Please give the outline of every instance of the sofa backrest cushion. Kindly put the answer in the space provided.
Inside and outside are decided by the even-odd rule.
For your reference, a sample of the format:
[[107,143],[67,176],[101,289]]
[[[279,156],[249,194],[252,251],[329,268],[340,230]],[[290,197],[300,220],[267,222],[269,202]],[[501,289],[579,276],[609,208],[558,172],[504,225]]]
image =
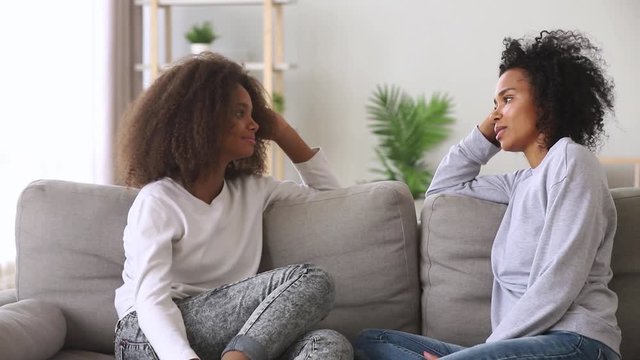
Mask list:
[[[351,338],[363,327],[391,327],[413,332],[419,332],[419,293],[416,218],[412,200],[406,185],[396,182],[380,182],[312,194],[307,197],[273,204],[265,213],[265,251],[262,268],[266,269],[298,262],[310,262],[322,266],[333,275],[336,285],[336,309],[319,325],[339,330]],[[113,353],[113,332],[117,318],[113,302],[115,289],[122,284],[121,274],[124,260],[122,237],[128,210],[138,191],[116,186],[92,185],[42,179],[31,184],[23,191],[18,204],[16,223],[17,263],[17,299],[42,299],[59,307],[67,320],[66,348]]]
[[264,270],[294,263],[313,263],[322,267],[334,276],[336,288],[336,300],[334,310],[317,326],[338,330],[351,340],[364,328],[380,327],[420,333],[420,292],[418,276],[418,254],[415,206],[405,183],[385,181],[353,186],[349,188],[312,194],[305,198],[278,202],[265,212],[265,244],[263,260]]
[[492,243],[505,210],[505,205],[454,195],[432,195],[426,198],[421,215],[420,272],[422,291],[422,331],[423,335],[459,345],[469,346],[484,342],[491,332],[490,319],[490,303],[492,282],[493,278],[490,265],[490,254]]
[[[490,333],[490,302],[492,279],[490,264],[490,249],[506,206],[499,204],[453,195],[436,195],[427,198],[422,212],[421,269],[423,334],[449,342],[464,345],[471,345],[483,342]],[[614,242],[611,265],[614,276],[609,285],[618,295],[619,301],[617,319],[622,332],[621,352],[624,359],[640,359],[640,343],[633,338],[640,332],[640,259],[640,188],[618,188],[611,190],[618,216],[617,229]]]
[[124,256],[122,237],[128,210],[138,192],[120,187],[83,184],[61,181],[43,180],[34,182],[23,191],[18,204],[16,224],[17,273],[16,282],[18,299],[38,299],[57,305],[62,311],[67,322],[67,334],[64,347],[108,353],[113,353],[113,334],[117,317],[114,306],[114,290],[121,285]]

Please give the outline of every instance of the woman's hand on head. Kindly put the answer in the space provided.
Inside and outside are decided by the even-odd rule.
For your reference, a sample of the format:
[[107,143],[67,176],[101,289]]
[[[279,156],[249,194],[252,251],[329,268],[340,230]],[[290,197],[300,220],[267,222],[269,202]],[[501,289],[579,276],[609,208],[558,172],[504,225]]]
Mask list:
[[478,126],[479,129],[486,139],[498,147],[501,147],[500,143],[496,140],[495,123],[495,112],[493,109],[489,114]]
[[265,134],[268,140],[272,140],[278,143],[282,136],[286,134],[290,126],[287,122],[282,115],[276,112],[271,109],[266,109],[267,112],[270,118],[271,122],[271,126],[272,128],[270,134]]
[[267,113],[271,121],[270,125],[271,125],[270,133],[264,135],[264,138],[274,141],[294,163],[306,162],[315,155],[316,151],[311,149],[300,136],[294,128],[289,125],[281,115],[270,109],[266,109]]

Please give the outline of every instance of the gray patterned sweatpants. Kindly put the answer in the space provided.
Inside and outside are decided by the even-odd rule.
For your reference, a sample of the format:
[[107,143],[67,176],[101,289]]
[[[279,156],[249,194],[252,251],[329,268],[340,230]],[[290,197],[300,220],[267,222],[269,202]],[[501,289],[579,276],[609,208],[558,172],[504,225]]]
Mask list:
[[[348,340],[338,332],[331,330],[309,330],[318,322],[325,317],[332,308],[335,296],[333,282],[329,274],[316,266],[304,264],[289,266],[273,270],[184,299],[176,300],[184,321],[190,345],[202,360],[219,359],[225,352],[235,350],[244,352],[251,360],[283,359],[310,360],[315,359],[338,360],[353,359],[353,350]],[[134,310],[117,323],[115,338],[115,354],[117,360],[159,359],[138,325],[137,316]]]

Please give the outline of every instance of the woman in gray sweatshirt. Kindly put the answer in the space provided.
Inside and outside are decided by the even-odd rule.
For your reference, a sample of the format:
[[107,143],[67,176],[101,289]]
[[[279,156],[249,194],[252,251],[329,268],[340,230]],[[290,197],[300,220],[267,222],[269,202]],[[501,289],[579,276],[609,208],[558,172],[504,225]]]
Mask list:
[[[494,277],[491,306],[492,333],[485,343],[467,348],[416,335],[391,330],[369,329],[361,333],[356,343],[358,359],[443,359],[451,360],[474,359],[594,359],[619,360],[620,331],[616,320],[617,296],[607,287],[612,275],[610,261],[616,225],[616,212],[606,179],[598,160],[591,151],[598,147],[606,113],[613,110],[613,83],[604,74],[598,50],[586,37],[576,32],[544,31],[532,40],[505,39],[492,113],[458,144],[452,147],[439,166],[426,194],[453,193],[508,204],[505,214],[493,244],[491,262]],[[530,167],[503,175],[479,176],[480,168],[500,150],[524,153]]]

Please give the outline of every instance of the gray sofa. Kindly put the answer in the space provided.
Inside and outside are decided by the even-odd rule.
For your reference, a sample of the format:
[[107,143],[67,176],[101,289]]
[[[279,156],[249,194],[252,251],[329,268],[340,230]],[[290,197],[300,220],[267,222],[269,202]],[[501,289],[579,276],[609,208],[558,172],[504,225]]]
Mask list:
[[[502,205],[449,195],[439,195],[427,198],[418,225],[413,201],[405,185],[398,182],[377,182],[326,192],[316,193],[303,198],[275,203],[265,213],[263,270],[301,261],[315,263],[332,273],[335,279],[337,295],[335,308],[319,326],[337,329],[352,340],[361,328],[382,327],[418,333],[466,345],[482,342],[489,333],[489,305],[491,275],[488,258],[492,239],[504,210]],[[117,319],[113,305],[114,289],[119,286],[123,257],[121,237],[128,209],[136,194],[135,190],[118,187],[43,180],[28,185],[19,200],[16,220],[17,266],[16,291],[0,292],[0,359],[113,359],[113,329]],[[627,359],[640,359],[640,345],[631,338],[640,332],[640,265],[638,258],[640,234],[640,189],[612,189],[618,210],[619,223],[614,252],[613,267],[616,275],[611,285],[620,296],[619,321],[623,331],[623,356]]]

